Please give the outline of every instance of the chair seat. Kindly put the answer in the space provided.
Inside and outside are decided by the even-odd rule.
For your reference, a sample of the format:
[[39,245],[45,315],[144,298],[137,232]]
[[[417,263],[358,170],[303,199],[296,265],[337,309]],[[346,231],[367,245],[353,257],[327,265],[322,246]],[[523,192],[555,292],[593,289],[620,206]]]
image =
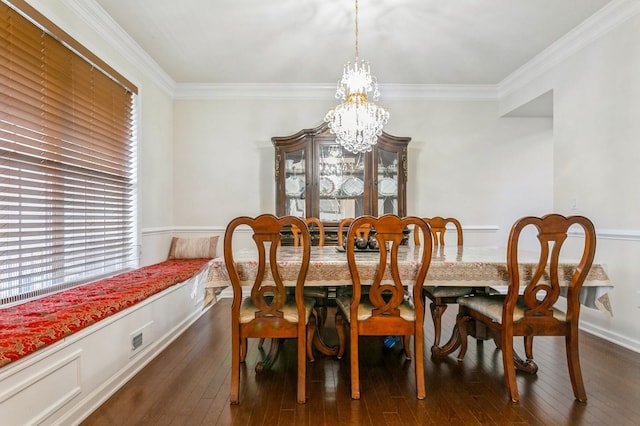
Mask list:
[[[249,297],[243,299],[240,309],[240,323],[245,324],[250,322],[255,319],[255,313],[260,310],[255,306]],[[298,321],[298,313],[295,300],[291,300],[284,305],[283,308],[284,319],[290,322],[297,323]],[[315,304],[315,299],[304,297],[305,313],[305,324],[308,323]]]
[[319,298],[327,298],[329,293],[327,287],[305,286],[303,290],[303,293],[305,297]]
[[[498,295],[493,296],[480,296],[460,297],[456,300],[459,305],[467,307],[484,315],[490,318],[497,323],[502,323],[502,312],[504,301],[506,296]],[[514,321],[518,321],[525,317],[524,316],[526,305],[520,301],[515,305],[513,317]],[[564,312],[556,308],[552,308],[554,318],[560,321],[566,321],[566,316]]]
[[[372,316],[371,312],[375,307],[369,299],[367,295],[362,295],[358,309],[358,320],[361,321],[366,320]],[[400,316],[407,321],[415,321],[415,309],[413,304],[410,300],[405,298],[405,300],[399,306],[400,312]],[[351,296],[341,295],[336,298],[336,303],[338,308],[342,313],[346,320],[350,323],[350,314]]]
[[473,287],[459,287],[437,286],[425,286],[423,289],[424,293],[431,298],[457,297],[463,296],[469,294],[473,291]]

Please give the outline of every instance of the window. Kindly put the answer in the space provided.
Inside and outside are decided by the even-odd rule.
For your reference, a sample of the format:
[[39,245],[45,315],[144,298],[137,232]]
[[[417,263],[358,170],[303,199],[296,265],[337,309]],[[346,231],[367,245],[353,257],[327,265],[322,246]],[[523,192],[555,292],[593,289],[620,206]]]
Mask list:
[[138,89],[23,1],[11,1],[21,10],[0,2],[0,283],[0,304],[6,304],[71,287],[134,266],[137,261],[135,218],[135,97]]

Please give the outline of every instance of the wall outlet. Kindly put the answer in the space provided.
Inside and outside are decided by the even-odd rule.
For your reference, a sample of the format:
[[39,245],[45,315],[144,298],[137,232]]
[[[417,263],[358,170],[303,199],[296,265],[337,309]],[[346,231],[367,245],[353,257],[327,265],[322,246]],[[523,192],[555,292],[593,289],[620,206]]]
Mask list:
[[574,195],[570,199],[570,209],[573,210],[578,210],[578,197]]

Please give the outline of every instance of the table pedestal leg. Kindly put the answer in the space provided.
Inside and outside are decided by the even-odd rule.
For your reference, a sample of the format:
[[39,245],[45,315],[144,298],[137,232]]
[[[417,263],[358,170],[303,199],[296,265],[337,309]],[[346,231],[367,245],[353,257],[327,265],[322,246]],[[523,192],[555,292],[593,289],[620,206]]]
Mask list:
[[313,337],[313,344],[314,348],[318,350],[322,354],[326,356],[336,356],[338,353],[338,345],[331,347],[326,344],[322,338],[321,333],[320,327],[317,327]]
[[534,360],[529,358],[529,359],[524,360],[514,351],[513,355],[515,367],[518,370],[526,372],[532,374],[536,374],[538,370],[538,367]]
[[270,368],[276,360],[279,353],[282,342],[283,339],[277,338],[272,338],[271,340],[269,352],[267,354],[263,359],[263,360],[257,363],[255,368],[255,372],[258,373]]
[[[479,340],[486,340],[493,339],[499,349],[500,343],[499,336],[490,329],[475,321],[470,320],[466,322],[467,330],[467,334]],[[453,330],[452,336],[446,344],[442,346],[432,346],[431,351],[433,356],[440,357],[446,356],[452,353],[461,346],[461,336],[457,324]],[[538,370],[538,366],[531,358],[524,360],[514,351],[513,356],[516,369],[522,371],[532,374],[536,374]]]
[[450,354],[460,347],[461,343],[461,338],[459,330],[456,325],[453,330],[452,336],[446,344],[442,346],[438,346],[434,345],[431,348],[432,355],[437,357],[441,357],[446,356]]

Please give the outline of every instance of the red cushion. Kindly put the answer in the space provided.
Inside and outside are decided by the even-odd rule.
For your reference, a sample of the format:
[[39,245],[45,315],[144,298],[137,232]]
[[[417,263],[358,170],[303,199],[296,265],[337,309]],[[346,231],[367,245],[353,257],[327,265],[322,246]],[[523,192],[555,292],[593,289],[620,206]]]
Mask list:
[[35,300],[0,310],[0,367],[19,359],[37,350],[62,339],[76,332],[172,286],[187,280],[199,272],[210,259],[174,259],[134,270]]

